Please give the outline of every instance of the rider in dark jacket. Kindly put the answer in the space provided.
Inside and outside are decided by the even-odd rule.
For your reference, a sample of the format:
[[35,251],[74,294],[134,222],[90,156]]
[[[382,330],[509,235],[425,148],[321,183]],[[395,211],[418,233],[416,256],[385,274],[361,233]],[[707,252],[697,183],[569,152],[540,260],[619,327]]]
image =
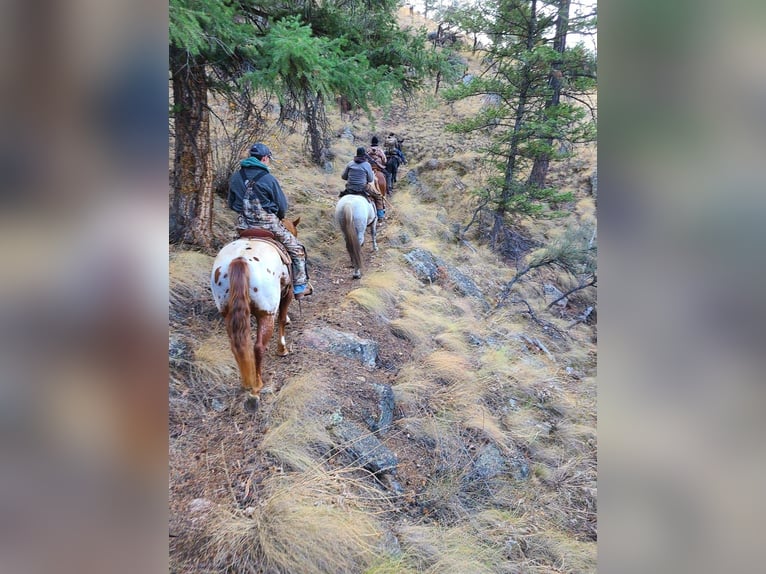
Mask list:
[[[264,143],[255,143],[250,150],[250,157],[241,161],[241,169],[236,171],[231,177],[229,187],[228,205],[238,213],[238,229],[259,228],[271,231],[278,240],[283,243],[292,260],[294,294],[296,298],[312,294],[313,289],[308,282],[305,249],[281,222],[288,208],[287,199],[277,180],[270,172],[272,157],[271,151]],[[245,181],[253,181],[251,194],[247,189]]]
[[240,162],[241,170],[235,171],[230,180],[228,202],[229,207],[241,215],[244,210],[243,199],[245,195],[245,184],[240,171],[244,170],[245,179],[251,180],[260,174],[262,175],[255,185],[258,190],[262,208],[269,213],[275,214],[278,219],[284,219],[288,206],[288,202],[284,193],[275,177],[270,173],[269,168],[259,159],[252,155]]

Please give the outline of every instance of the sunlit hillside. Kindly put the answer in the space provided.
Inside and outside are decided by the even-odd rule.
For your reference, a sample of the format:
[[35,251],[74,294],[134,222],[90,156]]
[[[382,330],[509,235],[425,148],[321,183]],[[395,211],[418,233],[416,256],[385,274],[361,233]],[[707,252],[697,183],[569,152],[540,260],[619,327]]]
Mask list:
[[[462,136],[445,131],[445,125],[471,113],[482,101],[468,101],[447,105],[430,89],[412,103],[397,101],[371,118],[329,110],[334,134],[332,165],[317,167],[305,159],[303,133],[265,125],[259,132],[277,159],[273,170],[290,200],[289,218],[300,216],[299,239],[306,245],[315,295],[291,307],[287,357],[278,357],[273,340],[265,364],[266,385],[258,411],[245,411],[239,378],[224,324],[210,298],[209,275],[215,253],[171,249],[170,272],[170,571],[177,573],[255,572],[266,574],[354,573],[576,573],[596,571],[596,289],[582,289],[550,307],[556,296],[574,288],[576,279],[552,265],[535,269],[506,289],[528,259],[564,237],[585,229],[595,242],[595,147],[585,147],[551,170],[552,183],[575,194],[562,219],[522,222],[517,231],[525,250],[515,262],[490,251],[480,222],[470,225],[477,203],[472,191],[483,185],[488,172],[478,151],[488,134]],[[376,254],[367,241],[362,249],[366,266],[361,280],[353,280],[343,240],[332,219],[342,183],[339,175],[357,147],[390,132],[401,136],[408,164],[401,167]],[[234,215],[217,195],[215,228],[219,246],[234,238]],[[325,343],[338,334],[375,349],[374,365]],[[402,25],[433,25],[404,6],[399,13]],[[470,72],[478,71],[479,59],[463,51]],[[227,145],[219,127],[216,146]]]

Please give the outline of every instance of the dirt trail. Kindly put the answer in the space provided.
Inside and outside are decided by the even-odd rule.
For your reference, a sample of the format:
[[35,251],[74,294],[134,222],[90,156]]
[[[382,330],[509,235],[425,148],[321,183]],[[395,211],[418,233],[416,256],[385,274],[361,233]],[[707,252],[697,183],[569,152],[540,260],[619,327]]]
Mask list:
[[[191,424],[170,421],[170,528],[172,545],[179,549],[186,543],[195,545],[193,508],[195,499],[203,499],[214,504],[243,509],[258,502],[258,484],[271,473],[281,471],[257,446],[269,430],[270,415],[277,395],[291,379],[320,370],[333,373],[332,394],[327,401],[339,405],[344,417],[364,425],[364,415],[377,410],[379,400],[372,383],[391,384],[400,366],[408,361],[411,353],[408,343],[394,336],[386,325],[353,302],[344,302],[348,293],[361,286],[361,281],[352,279],[352,266],[341,239],[330,261],[320,268],[310,267],[310,277],[315,290],[313,295],[291,305],[289,313],[291,321],[286,334],[289,356],[276,356],[276,337],[272,338],[264,367],[265,384],[258,411],[249,414],[244,407],[244,394],[239,388],[239,380],[230,380],[231,388],[225,399],[206,409]],[[302,341],[306,331],[323,325],[378,342],[379,351],[376,367],[369,370],[357,361],[307,348]],[[406,495],[423,482],[415,461],[425,455],[402,439],[401,433],[393,431],[379,438],[399,457],[398,480]],[[365,275],[384,270],[382,253],[387,242],[388,224],[384,224],[377,229],[381,252],[372,252],[368,237],[362,248]],[[210,328],[224,328],[222,322]]]

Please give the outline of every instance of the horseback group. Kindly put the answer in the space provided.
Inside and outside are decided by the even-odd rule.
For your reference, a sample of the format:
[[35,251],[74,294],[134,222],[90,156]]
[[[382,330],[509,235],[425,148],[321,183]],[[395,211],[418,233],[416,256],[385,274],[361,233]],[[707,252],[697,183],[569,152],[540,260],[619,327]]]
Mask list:
[[[249,157],[240,162],[240,168],[231,177],[229,184],[228,206],[237,213],[237,230],[239,238],[225,246],[216,257],[211,274],[211,286],[215,303],[225,321],[233,352],[240,370],[243,386],[248,392],[247,406],[257,408],[259,392],[263,385],[262,376],[263,358],[277,319],[279,330],[278,355],[286,355],[285,328],[289,321],[287,310],[293,299],[301,299],[314,293],[306,270],[306,249],[296,238],[299,218],[293,221],[284,220],[289,203],[277,179],[271,173],[272,151],[260,141],[250,148]],[[385,218],[385,197],[392,192],[399,164],[406,163],[399,140],[391,132],[385,140],[385,149],[380,146],[377,136],[372,138],[370,148],[359,147],[354,158],[345,168],[341,176],[347,183],[336,208],[336,219],[344,235],[356,278],[361,276],[360,246],[364,241],[364,229],[371,228],[373,249],[377,250],[376,225]],[[251,347],[250,316],[256,317],[255,345]]]
[[354,158],[346,167],[341,176],[347,183],[345,188],[338,197],[354,194],[365,196],[375,204],[377,217],[380,223],[385,219],[385,197],[393,193],[393,185],[396,181],[398,166],[406,161],[401,150],[401,144],[394,134],[390,133],[385,140],[385,149],[379,145],[378,137],[373,136],[369,147],[358,147]]

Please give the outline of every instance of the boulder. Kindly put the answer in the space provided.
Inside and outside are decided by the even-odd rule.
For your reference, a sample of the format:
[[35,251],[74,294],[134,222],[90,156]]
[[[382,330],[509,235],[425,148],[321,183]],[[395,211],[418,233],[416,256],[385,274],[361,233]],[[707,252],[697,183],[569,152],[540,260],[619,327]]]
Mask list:
[[350,421],[344,420],[330,427],[330,433],[338,442],[338,447],[352,457],[354,464],[364,468],[375,474],[390,472],[395,472],[398,461],[397,456],[373,434],[367,430]]
[[306,331],[303,336],[303,342],[308,346],[321,351],[357,360],[367,367],[373,368],[377,360],[379,347],[377,342],[359,337],[352,333],[338,331],[326,326],[320,326]]

